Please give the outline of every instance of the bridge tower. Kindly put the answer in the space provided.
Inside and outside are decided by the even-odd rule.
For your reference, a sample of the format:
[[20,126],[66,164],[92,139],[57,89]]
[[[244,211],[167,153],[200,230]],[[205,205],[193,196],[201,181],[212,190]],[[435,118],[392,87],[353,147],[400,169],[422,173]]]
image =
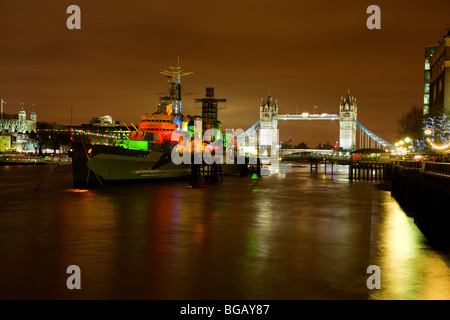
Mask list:
[[351,151],[356,149],[356,124],[355,120],[357,120],[357,109],[356,98],[350,96],[350,88],[348,94],[346,98],[341,97],[340,106],[340,147],[345,150]]
[[[260,156],[267,157],[274,157],[277,161],[278,149],[278,121],[276,117],[278,114],[278,105],[276,100],[274,101],[271,96],[269,91],[266,101],[262,98],[260,108],[260,121],[259,140]],[[270,146],[270,149],[261,149],[262,146]]]
[[264,98],[261,98],[260,113],[260,128],[263,129],[277,129],[277,121],[276,116],[278,113],[278,107],[277,100],[273,101],[269,90],[269,93],[266,101],[264,101]]

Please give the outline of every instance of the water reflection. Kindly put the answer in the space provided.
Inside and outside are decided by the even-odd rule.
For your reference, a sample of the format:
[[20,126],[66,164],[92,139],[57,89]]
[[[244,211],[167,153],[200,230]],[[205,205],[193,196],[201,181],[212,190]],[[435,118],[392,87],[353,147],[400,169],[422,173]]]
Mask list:
[[380,266],[382,275],[382,289],[373,292],[371,299],[450,299],[450,270],[448,266],[448,256],[430,249],[424,237],[414,223],[412,218],[406,216],[397,203],[391,199],[389,194],[383,194],[380,203],[380,220],[376,226],[376,237],[374,241],[374,249],[372,253],[372,262]]
[[[6,211],[0,213],[0,257],[8,257],[0,261],[0,298],[53,299],[450,299],[448,257],[431,249],[410,218],[406,217],[388,192],[375,190],[371,183],[347,181],[347,167],[335,166],[333,172],[311,174],[308,167],[283,166],[279,174],[261,179],[228,178],[217,186],[201,189],[186,189],[186,182],[173,182],[116,186],[95,190],[73,190],[71,184],[71,172],[58,169],[38,192],[31,192],[47,173],[40,168],[10,168],[1,172],[5,178],[0,183],[0,194]],[[70,291],[65,286],[67,265],[78,264],[82,271],[82,290]],[[366,269],[371,263],[381,267],[382,290],[369,290],[366,286]]]

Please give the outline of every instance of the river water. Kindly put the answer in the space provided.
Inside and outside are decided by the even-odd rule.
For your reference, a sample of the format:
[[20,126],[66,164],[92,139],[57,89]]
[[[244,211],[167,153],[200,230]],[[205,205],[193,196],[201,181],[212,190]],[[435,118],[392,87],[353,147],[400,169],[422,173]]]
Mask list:
[[[346,166],[335,166],[333,175],[319,167],[319,174],[311,174],[308,167],[282,164],[279,174],[258,179],[226,176],[224,182],[209,188],[187,189],[187,181],[110,186],[95,190],[73,190],[70,165],[57,167],[38,190],[34,190],[50,172],[51,166],[0,166],[0,299],[242,299],[450,299],[450,257],[431,248],[410,217],[406,216],[389,192],[375,189],[372,182],[348,182]],[[81,289],[69,290],[66,285],[69,265],[78,265],[81,271]],[[371,264],[380,267],[380,289],[369,289],[366,282],[370,275],[366,270]]]

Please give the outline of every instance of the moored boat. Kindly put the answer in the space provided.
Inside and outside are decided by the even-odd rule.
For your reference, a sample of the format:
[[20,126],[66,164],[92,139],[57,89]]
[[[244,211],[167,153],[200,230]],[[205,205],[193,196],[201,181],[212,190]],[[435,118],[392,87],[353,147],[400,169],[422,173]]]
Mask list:
[[8,152],[6,153],[0,154],[0,165],[35,165],[46,164],[46,162],[40,157],[41,156],[24,153],[12,152]]
[[[169,88],[166,95],[161,97],[155,113],[141,115],[141,120],[137,127],[133,125],[134,130],[129,128],[129,134],[125,138],[117,139],[110,145],[104,145],[81,142],[74,142],[72,149],[73,181],[76,188],[87,187],[122,182],[129,182],[148,181],[162,179],[189,179],[191,175],[191,164],[175,164],[171,159],[172,150],[180,141],[172,141],[172,133],[177,132],[186,132],[192,139],[195,127],[194,122],[199,118],[205,119],[207,117],[192,117],[183,115],[182,111],[181,90],[181,77],[191,73],[184,72],[179,65],[160,72],[169,78]],[[237,174],[241,170],[242,165],[228,165],[224,165],[226,174]],[[215,121],[206,121],[208,128],[221,129],[216,127],[219,122]]]

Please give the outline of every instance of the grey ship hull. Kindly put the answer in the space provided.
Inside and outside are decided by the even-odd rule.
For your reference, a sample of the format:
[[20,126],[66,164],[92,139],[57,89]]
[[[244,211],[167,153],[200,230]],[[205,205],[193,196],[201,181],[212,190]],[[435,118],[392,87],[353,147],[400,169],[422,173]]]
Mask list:
[[[140,182],[163,180],[188,180],[191,176],[191,165],[187,164],[176,165],[171,161],[170,152],[170,145],[163,151],[143,151],[126,149],[121,147],[101,145],[97,145],[77,143],[73,145],[72,163],[73,167],[73,180],[75,188],[87,188],[119,183]],[[222,171],[223,175],[238,175],[245,172],[246,165],[230,164],[222,164]]]

